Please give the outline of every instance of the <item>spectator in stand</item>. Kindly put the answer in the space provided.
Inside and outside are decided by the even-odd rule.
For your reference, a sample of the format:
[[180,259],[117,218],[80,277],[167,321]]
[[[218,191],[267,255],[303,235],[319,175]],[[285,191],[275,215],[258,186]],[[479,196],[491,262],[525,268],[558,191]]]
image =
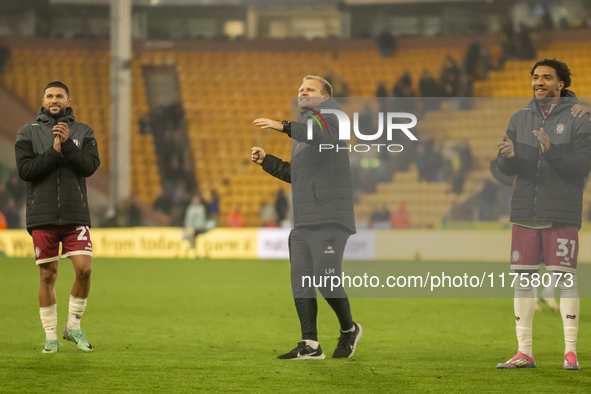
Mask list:
[[457,97],[459,88],[460,78],[460,70],[457,65],[454,59],[448,54],[442,66],[441,75],[441,91],[443,97]]
[[12,196],[15,200],[16,207],[20,207],[24,206],[25,199],[26,195],[26,184],[19,178],[18,173],[14,172],[11,176],[6,186],[10,196]]
[[[394,105],[398,112],[407,112],[414,113],[416,109],[416,104],[415,100],[409,100],[408,98],[415,97],[415,93],[413,88],[412,79],[410,72],[406,70],[396,83],[393,89],[393,96],[397,98]],[[397,156],[398,159],[402,154]]]
[[380,98],[381,97],[388,97],[387,87],[386,86],[385,82],[381,81],[378,84],[376,92],[376,97]]
[[138,205],[139,203],[137,195],[131,194],[126,204],[126,215],[127,221],[126,226],[130,227],[134,227],[141,226],[142,222],[142,212]]
[[423,99],[423,106],[424,110],[428,111],[436,109],[439,105],[439,100],[434,99],[440,95],[440,87],[430,71],[426,69],[422,72],[421,78],[419,84],[420,93],[423,98],[431,98],[429,99]]
[[438,182],[445,182],[445,166],[443,154],[443,149],[441,145],[433,145],[432,149],[432,153],[430,156],[430,160],[429,173],[433,181]]
[[390,212],[385,204],[380,207],[374,207],[371,216],[370,220],[369,227],[375,229],[390,229]]
[[149,113],[146,113],[140,117],[139,121],[140,133],[144,135],[153,134],[152,122]]
[[156,199],[153,204],[153,209],[164,213],[170,215],[172,211],[172,207],[173,203],[172,198],[170,194],[167,189],[160,187],[158,195]]
[[174,193],[174,191],[178,186],[179,182],[184,182],[186,177],[183,164],[183,159],[181,153],[178,151],[174,151],[167,159],[168,161],[164,169],[164,178],[166,182],[166,187]]
[[389,218],[392,229],[407,229],[411,227],[410,217],[410,213],[406,207],[405,202],[401,202],[397,210],[390,213]]
[[180,179],[182,180],[177,181],[175,187],[172,192],[172,200],[173,204],[171,213],[172,217],[171,226],[182,226],[183,224],[185,213],[187,208],[191,202],[191,192],[188,190],[185,179]]
[[488,79],[488,75],[491,65],[491,55],[489,49],[485,46],[481,44],[480,51],[479,62],[479,66],[477,70],[477,76],[478,80],[484,80]]
[[349,95],[349,91],[348,84],[344,81],[342,76],[339,74],[335,74],[334,77],[333,82],[330,84],[332,85],[334,90],[333,93],[336,97],[346,97]]
[[8,228],[8,227],[5,216],[4,215],[2,211],[0,209],[0,230],[4,230]]
[[454,153],[452,155],[451,163],[453,172],[452,187],[452,192],[456,194],[462,194],[465,179],[472,166],[472,154],[469,145],[465,140],[454,149]]
[[562,30],[567,30],[571,28],[571,23],[568,16],[568,12],[567,10],[563,8],[560,12],[561,18],[560,16],[559,24],[559,28]]
[[196,195],[192,197],[191,204],[187,207],[184,219],[184,227],[192,248],[195,246],[196,237],[205,232],[206,228],[207,218],[206,209],[202,202],[201,196]]
[[7,62],[10,55],[10,51],[9,48],[4,45],[0,45],[0,74],[4,74],[5,67],[6,63]]
[[228,228],[240,228],[245,227],[245,220],[240,211],[238,207],[235,207],[232,211],[228,216],[226,224]]
[[464,172],[467,173],[472,169],[472,163],[473,159],[470,147],[467,141],[462,141],[459,146],[460,157],[461,167]]
[[275,207],[275,203],[270,203],[263,201],[261,201],[259,213],[259,218],[261,219],[261,223],[263,227],[278,227],[278,221],[276,212]]
[[415,93],[413,89],[412,82],[412,77],[409,71],[407,69],[399,79],[394,86],[393,91],[393,97],[415,97]]
[[211,191],[206,191],[204,201],[206,205],[207,214],[210,219],[216,221],[216,224],[219,216],[219,198],[215,190]]
[[477,42],[472,42],[469,46],[464,56],[463,61],[463,72],[467,75],[472,79],[476,79],[477,75],[477,70],[479,62],[480,52],[480,44]]
[[554,30],[554,23],[552,15],[551,3],[546,2],[542,4],[543,10],[543,12],[541,20],[541,26],[543,30]]
[[325,78],[333,87],[333,93],[334,97],[347,97],[349,93],[348,85],[343,79],[342,75],[334,72],[330,72]]
[[480,194],[481,199],[478,208],[479,215],[478,218],[479,221],[488,221],[493,220],[493,213],[495,205],[497,198],[497,194],[498,190],[497,183],[493,180],[487,178],[483,180],[484,186]]
[[289,207],[287,199],[284,192],[282,188],[278,189],[276,199],[274,203],[274,208],[276,216],[276,220],[280,225],[287,217]]
[[376,38],[382,57],[391,57],[395,51],[396,41],[395,37],[392,34],[386,27],[381,32]]
[[430,181],[430,155],[428,151],[428,145],[432,145],[427,142],[419,141],[417,145],[415,156],[415,162],[419,174],[418,177],[418,181]]
[[[389,97],[388,90],[385,82],[381,81],[378,84],[376,91],[376,97],[379,98],[384,98]],[[389,108],[391,103],[388,102],[388,100],[380,99],[382,100],[378,100],[379,108],[380,112],[384,113],[389,112]]]
[[0,181],[0,209],[5,206],[8,200],[11,196],[11,194],[9,193],[6,181]]
[[419,83],[420,92],[422,97],[437,97],[440,91],[440,87],[430,71],[425,69],[422,73]]
[[2,211],[4,214],[7,225],[7,228],[11,229],[20,227],[20,214],[16,206],[14,198],[10,197],[7,202],[2,209]]
[[505,14],[502,19],[501,24],[501,35],[500,39],[501,43],[502,51],[501,57],[499,61],[499,68],[503,68],[506,60],[510,59],[514,56],[515,48],[515,38],[514,33],[513,22],[508,14]]
[[516,54],[518,60],[531,60],[536,58],[536,52],[531,39],[529,29],[526,25],[520,23],[520,27],[516,39]]

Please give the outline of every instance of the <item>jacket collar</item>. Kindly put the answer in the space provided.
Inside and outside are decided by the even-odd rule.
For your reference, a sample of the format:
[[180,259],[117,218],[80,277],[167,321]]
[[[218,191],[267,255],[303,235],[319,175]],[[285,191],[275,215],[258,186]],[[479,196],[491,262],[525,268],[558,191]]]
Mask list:
[[[327,100],[318,105],[319,106],[311,107],[310,109],[302,108],[301,109],[300,116],[310,115],[310,113],[314,113],[314,111],[319,112],[324,108],[325,109],[334,109],[341,110],[340,106],[335,99],[331,97]],[[312,111],[310,111],[311,108]]]
[[[577,97],[568,96],[566,97],[561,97],[559,101],[553,109],[551,113],[554,114],[562,111],[569,108],[578,103]],[[529,109],[543,117],[542,111],[540,106],[535,98],[529,102],[528,107]]]
[[72,107],[68,107],[65,114],[57,119],[52,117],[48,115],[44,107],[41,107],[37,113],[36,121],[47,125],[51,127],[55,125],[59,122],[65,122],[70,126],[76,121],[74,116]]

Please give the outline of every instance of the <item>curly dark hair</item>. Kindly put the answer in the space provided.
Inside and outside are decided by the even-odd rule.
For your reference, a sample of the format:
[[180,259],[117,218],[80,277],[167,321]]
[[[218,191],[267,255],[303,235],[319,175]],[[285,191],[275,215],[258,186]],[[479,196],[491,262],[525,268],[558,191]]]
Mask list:
[[568,88],[571,84],[571,77],[572,73],[567,64],[559,60],[554,58],[555,59],[545,59],[537,61],[531,69],[529,74],[533,76],[535,69],[540,66],[547,66],[555,69],[557,75],[560,81],[564,82],[564,89]]
[[46,85],[43,91],[45,96],[45,94],[46,90],[53,87],[58,88],[64,89],[67,97],[69,97],[70,93],[69,89],[65,83],[56,80],[51,82]]

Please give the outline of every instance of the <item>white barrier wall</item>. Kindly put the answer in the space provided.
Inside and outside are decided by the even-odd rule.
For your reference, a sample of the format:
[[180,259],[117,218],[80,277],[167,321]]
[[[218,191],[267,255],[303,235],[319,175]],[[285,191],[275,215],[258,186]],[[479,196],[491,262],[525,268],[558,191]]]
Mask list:
[[[196,248],[189,250],[187,241],[183,241],[184,230],[180,228],[159,228],[137,227],[139,228],[91,229],[94,252],[94,257],[153,258],[196,257],[246,259],[287,259],[289,229],[261,228],[230,229],[226,228],[215,229],[198,237]],[[509,261],[511,232],[507,230],[361,230],[349,238],[345,254],[345,260],[399,260],[501,262]],[[0,255],[11,257],[34,257],[31,236],[24,230],[1,230],[0,235]],[[591,263],[591,232],[581,231],[580,235],[579,262]]]

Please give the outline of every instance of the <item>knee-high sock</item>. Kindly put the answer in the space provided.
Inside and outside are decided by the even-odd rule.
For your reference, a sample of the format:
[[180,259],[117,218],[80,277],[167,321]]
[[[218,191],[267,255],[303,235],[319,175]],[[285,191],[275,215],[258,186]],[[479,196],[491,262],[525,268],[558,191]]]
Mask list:
[[558,286],[560,290],[561,297],[560,302],[560,311],[563,321],[565,344],[565,354],[572,351],[576,354],[576,347],[579,323],[580,301],[577,286],[577,278],[575,273],[571,279],[562,277],[558,282]]
[[68,330],[73,330],[80,329],[80,321],[83,314],[86,308],[87,298],[83,298],[77,297],[70,295],[69,308],[69,312],[67,326]]
[[[517,280],[515,286],[514,308],[516,324],[516,331],[519,349],[523,353],[529,356],[533,356],[532,343],[532,338],[533,318],[535,311],[536,299],[534,293],[534,288],[531,284],[531,281],[528,281],[527,286],[521,286],[523,285],[522,281]],[[527,275],[528,279],[531,275]]]
[[557,286],[557,276],[555,275],[551,275],[550,285],[548,287],[544,287],[544,288],[541,294],[544,299],[555,299],[555,290]]
[[40,316],[42,324],[46,334],[46,340],[57,340],[57,304],[46,307],[40,307]]

